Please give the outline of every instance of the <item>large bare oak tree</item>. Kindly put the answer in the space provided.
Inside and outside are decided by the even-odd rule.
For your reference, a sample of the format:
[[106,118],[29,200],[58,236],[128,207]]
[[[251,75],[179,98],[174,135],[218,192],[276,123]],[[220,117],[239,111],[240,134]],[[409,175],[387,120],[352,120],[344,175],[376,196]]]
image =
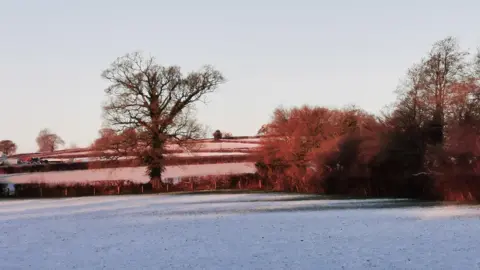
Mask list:
[[198,138],[203,135],[203,130],[196,120],[194,112],[195,103],[202,101],[206,95],[215,91],[225,80],[223,75],[217,70],[210,66],[205,66],[198,71],[194,71],[184,75],[179,66],[162,66],[156,63],[155,57],[145,57],[141,52],[133,52],[117,59],[102,73],[102,77],[111,83],[105,90],[108,100],[104,107],[104,116],[109,126],[119,132],[132,129],[136,131],[138,155],[147,163],[150,178],[155,188],[161,185],[161,175],[164,169],[164,152],[167,142],[181,143],[189,140]]

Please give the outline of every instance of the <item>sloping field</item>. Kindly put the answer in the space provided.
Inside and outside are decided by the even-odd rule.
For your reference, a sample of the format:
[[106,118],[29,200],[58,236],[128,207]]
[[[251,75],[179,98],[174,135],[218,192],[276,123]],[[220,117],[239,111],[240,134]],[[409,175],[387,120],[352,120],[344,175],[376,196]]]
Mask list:
[[[85,163],[82,169],[71,167],[75,170],[63,171],[52,168],[30,170],[31,165],[22,165],[18,168],[3,169],[9,175],[2,177],[0,181],[17,184],[28,183],[79,183],[94,181],[129,180],[138,183],[148,183],[148,178],[145,174],[145,167],[130,167],[139,165],[126,165],[132,157],[121,157],[119,161],[126,161],[118,165],[112,164],[99,165],[104,163],[94,164],[102,161],[101,154],[86,148],[84,149],[78,148],[71,150],[62,150],[51,153],[41,153],[26,155],[30,157],[42,157],[52,162],[75,163]],[[250,173],[256,172],[250,156],[260,146],[258,138],[242,138],[237,140],[233,139],[217,141],[209,140],[201,140],[194,148],[187,150],[177,145],[167,145],[167,150],[184,152],[166,154],[168,167],[162,177],[167,178],[175,178],[193,176],[218,175]],[[31,171],[47,171],[52,170],[48,172],[39,172],[27,173]],[[120,167],[120,168],[111,169],[108,167]],[[18,167],[15,162],[12,167]]]
[[[105,169],[77,170],[73,171],[43,172],[32,173],[12,174],[4,175],[0,178],[0,182],[16,184],[36,183],[59,184],[69,184],[99,181],[128,180],[137,183],[146,183],[150,180],[146,174],[146,167],[123,167],[125,168]],[[251,173],[256,171],[254,163],[226,163],[224,164],[212,164],[194,165],[172,166],[167,166],[165,171],[162,175],[162,179],[193,176],[220,175]]]
[[[182,158],[189,157],[207,157],[222,156],[226,157],[233,156],[241,156],[248,155],[248,153],[242,152],[186,152],[184,153],[179,153],[165,154],[165,157],[173,157],[171,158],[178,157]],[[44,158],[49,161],[58,162],[87,162],[100,161],[105,159],[101,157],[75,157],[79,155],[71,154],[68,153],[63,155],[57,155],[51,158]],[[131,156],[127,156],[125,157],[119,157],[118,160],[129,159],[134,159],[137,157]],[[73,156],[70,158],[65,158],[64,155],[69,156]],[[95,153],[93,152],[83,152],[86,153]]]
[[0,201],[0,261],[2,270],[25,269],[257,269],[470,269],[480,269],[480,238],[478,231],[480,224],[480,211],[479,207],[455,206],[437,206],[405,200],[330,200],[320,197],[266,194],[238,194],[234,195],[163,195],[91,197],[54,200],[28,200]]
[[[260,146],[259,142],[259,138],[248,138],[236,140],[234,139],[228,140],[217,141],[209,140],[203,140],[199,142],[193,147],[190,150],[175,144],[169,144],[166,146],[166,150],[172,152],[179,152],[177,153],[169,153],[168,155],[173,157],[177,156],[181,157],[188,156],[202,156],[225,155],[235,155],[244,154],[255,151]],[[61,150],[49,153],[33,153],[19,154],[12,156],[12,160],[17,158],[34,157],[52,159],[58,160],[65,159],[71,160],[80,158],[84,159],[89,158],[97,158],[103,154],[87,148],[78,148],[76,149],[71,149]],[[105,154],[109,154],[107,150]]]
[[[259,143],[252,143],[232,142],[228,142],[223,141],[219,142],[206,142],[202,143],[195,147],[199,151],[205,151],[216,150],[227,149],[231,150],[240,149],[251,149],[259,147]],[[167,149],[172,149],[170,150],[179,149],[183,149],[177,145],[175,145],[169,144],[171,145],[167,145]]]

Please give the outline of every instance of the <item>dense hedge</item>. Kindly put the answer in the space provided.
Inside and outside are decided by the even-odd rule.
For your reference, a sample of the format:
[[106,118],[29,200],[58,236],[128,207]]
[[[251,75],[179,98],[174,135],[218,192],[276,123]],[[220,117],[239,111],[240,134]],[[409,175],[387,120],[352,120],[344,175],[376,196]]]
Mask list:
[[[79,155],[75,155],[75,153],[93,151],[92,149],[86,148],[78,148],[74,149],[68,149],[58,150],[50,154],[42,153],[34,152],[36,153],[25,153],[17,154],[10,156],[13,158],[32,157],[69,158],[79,158],[100,156],[104,154],[98,153],[94,153],[86,155],[83,154]],[[223,138],[220,142],[231,141],[237,143],[253,143],[249,141],[239,141],[237,140],[250,139],[254,139],[261,138],[267,136],[236,136],[229,138]],[[250,150],[240,149],[220,149],[218,150],[208,150],[208,152],[232,152],[232,150],[236,152],[250,152]],[[166,150],[167,153],[180,153],[185,152],[182,150]],[[209,139],[197,140],[200,142],[206,142],[211,143],[216,141]],[[60,157],[56,156],[59,154],[73,154],[71,155],[63,155]]]
[[[63,163],[41,164],[32,165],[10,166],[0,168],[0,174],[30,173],[35,172],[82,170],[105,168],[134,167],[144,166],[140,160],[112,160],[110,161],[77,162],[71,163]],[[227,163],[248,162],[252,162],[256,160],[256,155],[239,155],[237,156],[208,156],[186,157],[173,157],[165,159],[165,165],[168,166],[184,165],[207,164]]]
[[[83,158],[106,157],[112,157],[112,155],[105,154],[101,152],[96,152],[92,151],[91,153],[83,154],[77,154],[68,152],[59,156],[57,152],[49,154],[36,154],[30,157],[40,157],[46,159],[66,159]],[[202,152],[203,153],[230,153],[234,152],[245,153],[251,153],[256,151],[252,149],[238,149],[226,148],[224,149],[192,149],[191,152],[196,153]],[[185,153],[185,150],[166,150],[165,153],[168,154],[174,154]],[[135,154],[131,154],[132,156]]]
[[[15,197],[22,198],[70,197],[85,196],[110,195],[131,194],[144,194],[164,192],[169,192],[196,191],[236,189],[240,190],[244,189],[253,190],[269,189],[259,179],[258,174],[240,174],[238,175],[224,175],[204,176],[190,177],[182,178],[178,183],[173,183],[172,179],[166,179],[164,185],[159,189],[153,190],[151,183],[141,184],[135,183],[128,181],[102,181],[85,183],[81,183],[73,185],[51,184],[19,184],[15,185]],[[7,195],[0,192],[0,197]]]

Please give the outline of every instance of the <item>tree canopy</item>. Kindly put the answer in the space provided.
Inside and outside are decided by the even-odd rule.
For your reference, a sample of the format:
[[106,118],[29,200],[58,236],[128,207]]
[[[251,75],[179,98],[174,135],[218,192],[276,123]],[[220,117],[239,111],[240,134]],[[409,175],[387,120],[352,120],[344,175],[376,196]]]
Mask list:
[[163,169],[164,149],[167,142],[181,144],[189,140],[204,137],[204,128],[197,122],[195,114],[195,103],[204,101],[206,95],[214,92],[225,80],[221,72],[208,65],[199,70],[183,74],[179,66],[165,66],[159,65],[154,57],[147,57],[138,51],[123,56],[114,61],[109,68],[102,73],[102,77],[108,81],[109,85],[105,90],[108,100],[104,107],[105,120],[111,128],[119,133],[132,128],[137,134],[135,143],[138,150],[137,155],[143,159],[148,165],[150,178],[160,183]]

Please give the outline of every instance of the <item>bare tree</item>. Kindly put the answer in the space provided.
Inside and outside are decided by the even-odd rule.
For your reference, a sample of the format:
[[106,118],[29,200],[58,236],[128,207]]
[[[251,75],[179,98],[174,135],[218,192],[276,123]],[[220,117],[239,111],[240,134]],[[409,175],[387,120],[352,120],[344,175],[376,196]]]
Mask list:
[[[468,52],[461,50],[456,39],[452,37],[448,37],[435,43],[427,56],[408,70],[407,75],[404,81],[400,86],[398,90],[399,98],[394,115],[397,120],[397,124],[401,124],[405,127],[412,128],[424,128],[427,133],[428,142],[434,145],[443,145],[446,134],[445,129],[448,123],[448,119],[452,117],[452,100],[456,92],[459,88],[458,86],[469,82],[471,77],[471,64],[467,60]],[[398,123],[398,119],[403,121],[406,123]]]
[[2,152],[6,155],[10,155],[15,153],[17,149],[17,147],[15,143],[13,141],[9,140],[4,140],[0,141],[0,152]]
[[188,140],[199,138],[204,135],[203,129],[196,120],[194,115],[195,103],[201,102],[206,95],[215,91],[220,84],[224,83],[225,79],[221,73],[210,66],[205,66],[201,70],[183,74],[178,66],[169,66],[165,67],[157,64],[154,57],[144,57],[139,51],[119,58],[107,69],[102,73],[102,77],[111,83],[105,91],[108,97],[107,103],[104,107],[105,118],[109,125],[117,131],[122,131],[126,129],[135,129],[138,134],[139,154],[148,165],[148,172],[154,186],[161,186],[161,175],[164,168],[164,149],[167,142],[183,143]]
[[422,90],[425,82],[424,77],[424,66],[425,60],[422,60],[421,62],[412,66],[407,72],[406,76],[398,87],[396,92],[399,97],[392,115],[395,119],[398,127],[399,123],[403,128],[420,128],[428,118],[427,112],[425,111],[425,107]]
[[429,128],[429,137],[432,144],[442,144],[444,139],[444,132],[446,117],[448,113],[448,103],[454,90],[454,86],[464,82],[468,77],[469,73],[467,60],[468,52],[461,50],[456,39],[451,36],[435,43],[432,49],[423,65],[422,71],[422,94],[425,99],[428,108],[431,113],[431,120]]
[[61,146],[65,144],[65,142],[58,135],[53,133],[48,129],[44,129],[39,132],[39,134],[36,139],[37,144],[40,152],[52,152],[56,150]]
[[[455,38],[448,37],[435,43],[426,57],[409,69],[405,80],[399,89],[399,99],[390,118],[392,128],[389,137],[391,150],[387,149],[388,157],[384,164],[390,164],[392,172],[396,170],[405,172],[410,171],[414,176],[426,170],[430,173],[436,173],[442,167],[444,156],[464,154],[475,147],[476,124],[480,114],[480,94],[478,82],[480,59],[480,54],[474,55],[473,61],[469,60],[470,53],[461,49]],[[401,158],[397,160],[394,159],[392,153]]]
[[478,47],[477,52],[475,56],[474,63],[475,71],[477,79],[480,78],[480,47],[479,49]]

